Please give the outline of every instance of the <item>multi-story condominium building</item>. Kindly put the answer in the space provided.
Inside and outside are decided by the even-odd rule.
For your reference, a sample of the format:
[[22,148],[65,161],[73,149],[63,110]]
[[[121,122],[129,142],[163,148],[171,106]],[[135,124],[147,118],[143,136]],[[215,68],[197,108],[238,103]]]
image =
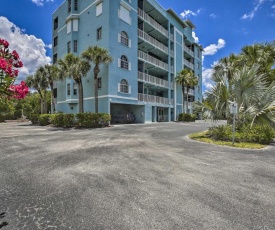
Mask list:
[[[66,0],[53,14],[53,64],[58,59],[63,57],[70,52],[78,56],[89,46],[99,46],[108,50],[113,59],[110,64],[101,66],[98,83],[99,93],[99,112],[106,112],[112,114],[112,122],[116,123],[132,121],[137,123],[164,121],[175,121],[181,112],[192,112],[192,105],[193,101],[202,99],[202,47],[193,40],[192,32],[195,27],[189,19],[184,21],[171,9],[166,10],[160,6],[156,0]],[[77,86],[71,78],[55,82],[56,92],[55,102],[57,111],[68,113],[78,113],[78,97]],[[84,111],[94,112],[93,72],[92,68],[87,77],[83,79]],[[192,70],[198,78],[198,85],[188,90],[188,96],[185,88],[183,96],[182,85],[176,84],[175,79],[179,71],[186,68]],[[188,103],[189,111],[185,111]]]

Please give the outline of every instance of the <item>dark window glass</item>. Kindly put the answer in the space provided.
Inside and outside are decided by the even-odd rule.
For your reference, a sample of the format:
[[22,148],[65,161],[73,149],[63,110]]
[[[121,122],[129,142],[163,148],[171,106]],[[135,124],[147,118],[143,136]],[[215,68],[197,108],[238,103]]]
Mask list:
[[97,29],[97,40],[103,39],[102,38],[102,27],[101,27]]
[[53,59],[53,63],[54,65],[57,61],[57,54],[54,54]]
[[58,39],[57,35],[54,39],[54,46],[55,48],[58,44]]
[[129,65],[128,64],[128,58],[124,55],[122,55],[121,58],[121,66],[120,64],[121,68],[126,69],[128,69]]
[[70,40],[67,44],[67,53],[70,53],[71,51],[71,44]]
[[54,29],[55,31],[58,27],[58,17],[54,19]]
[[68,83],[67,86],[67,95],[70,96],[70,91],[71,93],[70,87],[70,83]]
[[77,52],[78,48],[78,44],[77,40],[74,40],[74,52]]
[[68,13],[72,12],[71,11],[71,0],[68,0]]

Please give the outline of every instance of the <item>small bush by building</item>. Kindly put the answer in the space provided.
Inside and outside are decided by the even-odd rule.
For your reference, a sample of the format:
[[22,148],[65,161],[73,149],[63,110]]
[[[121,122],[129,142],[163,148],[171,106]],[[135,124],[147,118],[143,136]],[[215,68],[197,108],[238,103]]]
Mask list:
[[[275,132],[273,128],[268,125],[264,125],[254,124],[251,128],[249,124],[245,124],[240,126],[236,127],[235,138],[235,142],[246,142],[264,144],[268,144],[272,141],[271,140],[275,138]],[[220,126],[214,127],[209,129],[208,133],[209,137],[215,140],[225,141],[229,141],[232,140],[232,126],[230,125],[222,125]]]
[[181,113],[180,115],[179,113],[178,120],[178,121],[193,122],[196,120],[197,116],[195,114],[191,114]]

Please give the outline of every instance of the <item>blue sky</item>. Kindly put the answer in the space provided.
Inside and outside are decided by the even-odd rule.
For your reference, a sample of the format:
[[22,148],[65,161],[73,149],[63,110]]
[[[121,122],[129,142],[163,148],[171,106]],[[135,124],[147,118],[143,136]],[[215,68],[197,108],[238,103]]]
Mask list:
[[[198,37],[198,41],[204,48],[203,78],[204,84],[203,90],[208,89],[211,85],[210,77],[211,73],[211,66],[221,58],[227,56],[231,53],[239,53],[243,46],[261,42],[269,42],[275,39],[275,0],[206,0],[157,0],[165,9],[172,8],[184,19],[190,19],[196,26],[194,33],[194,37]],[[12,49],[16,49],[21,57],[25,66],[21,69],[19,79],[24,79],[27,75],[31,74],[41,65],[50,63],[51,59],[51,15],[64,0],[1,0],[0,15],[0,38],[7,39],[10,43]]]

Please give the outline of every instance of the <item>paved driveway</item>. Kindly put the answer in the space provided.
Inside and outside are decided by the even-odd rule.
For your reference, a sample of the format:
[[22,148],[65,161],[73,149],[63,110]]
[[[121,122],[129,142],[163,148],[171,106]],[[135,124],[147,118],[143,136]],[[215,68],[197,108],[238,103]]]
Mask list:
[[189,140],[185,135],[206,129],[210,123],[166,123],[143,125],[124,125],[101,129],[79,130],[64,130],[55,128],[32,126],[26,123],[0,124],[0,225],[4,229],[25,229],[29,230],[42,229],[146,229],[221,229],[275,229],[275,146],[262,150],[242,150],[210,145]]

